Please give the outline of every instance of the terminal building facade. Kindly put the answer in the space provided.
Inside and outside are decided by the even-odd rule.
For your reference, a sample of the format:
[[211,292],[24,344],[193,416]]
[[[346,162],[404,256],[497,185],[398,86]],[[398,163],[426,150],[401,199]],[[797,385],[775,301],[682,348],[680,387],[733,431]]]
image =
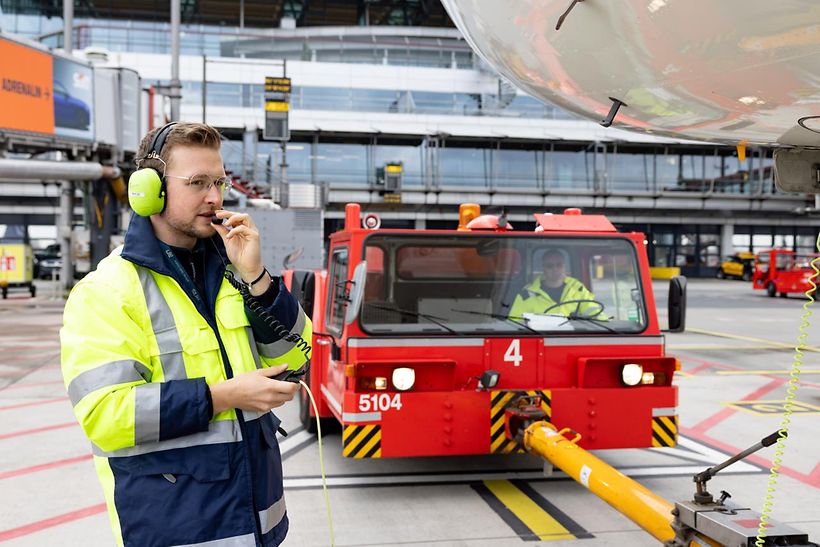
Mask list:
[[[579,207],[588,213],[605,213],[620,229],[646,232],[652,266],[679,266],[685,276],[713,276],[724,255],[782,247],[810,253],[815,240],[814,196],[782,193],[775,188],[770,149],[750,149],[741,161],[735,148],[645,135],[604,127],[531,98],[505,81],[470,50],[439,3],[426,0],[383,1],[304,0],[211,2],[194,0],[183,2],[180,69],[182,88],[181,119],[214,124],[228,139],[222,148],[227,167],[253,195],[269,196],[289,207],[323,209],[326,234],[342,225],[344,204],[353,201],[380,214],[384,226],[431,229],[456,226],[459,203],[476,202],[487,212],[506,214],[517,230],[534,228],[533,214]],[[155,2],[109,2],[106,7],[76,6],[73,37],[75,53],[104,53],[107,62],[136,70],[152,95],[146,127],[164,121],[162,92],[171,80],[171,64],[168,13],[157,12]],[[49,2],[3,0],[2,31],[33,38],[55,48],[63,45],[61,9]],[[290,138],[286,144],[265,140],[265,77],[290,77],[288,122]],[[3,191],[0,213],[16,198]]]

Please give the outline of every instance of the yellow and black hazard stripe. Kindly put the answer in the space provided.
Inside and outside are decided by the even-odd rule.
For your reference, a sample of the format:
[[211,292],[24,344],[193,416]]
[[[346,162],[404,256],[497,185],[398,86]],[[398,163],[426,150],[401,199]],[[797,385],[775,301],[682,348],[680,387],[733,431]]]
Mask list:
[[491,442],[490,453],[503,453],[524,452],[524,449],[513,440],[506,439],[504,425],[505,420],[504,415],[505,408],[513,401],[520,396],[539,396],[541,400],[541,407],[546,413],[545,421],[551,421],[551,390],[530,391],[491,391],[490,428]]
[[375,425],[345,425],[343,431],[343,456],[354,458],[381,458],[381,426],[377,424]]
[[652,447],[674,447],[677,443],[677,431],[678,433],[677,423],[678,417],[676,416],[657,416],[652,418]]
[[528,483],[520,480],[487,480],[471,485],[474,490],[523,541],[537,541],[564,540],[594,538],[595,537],[545,498]]

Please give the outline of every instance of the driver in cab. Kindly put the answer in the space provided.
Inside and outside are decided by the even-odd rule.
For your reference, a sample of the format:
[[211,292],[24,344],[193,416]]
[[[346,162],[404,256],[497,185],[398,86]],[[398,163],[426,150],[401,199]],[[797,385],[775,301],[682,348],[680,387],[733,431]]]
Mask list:
[[587,307],[593,306],[594,296],[578,279],[569,276],[566,272],[564,255],[560,251],[553,249],[545,251],[542,257],[542,272],[528,285],[519,292],[510,308],[509,317],[514,318],[522,318],[524,313],[560,315],[566,317],[585,311]]

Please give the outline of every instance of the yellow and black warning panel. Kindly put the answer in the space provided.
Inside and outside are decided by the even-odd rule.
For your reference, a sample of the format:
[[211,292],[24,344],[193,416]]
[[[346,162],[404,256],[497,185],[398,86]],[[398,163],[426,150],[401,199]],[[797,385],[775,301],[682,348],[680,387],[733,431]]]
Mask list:
[[471,484],[472,487],[481,497],[523,541],[539,541],[582,539],[595,537],[551,503],[526,482],[518,480],[489,480]]
[[490,453],[505,453],[524,452],[523,448],[514,441],[506,438],[505,433],[505,409],[516,399],[521,396],[540,397],[540,408],[546,413],[545,421],[551,421],[551,390],[531,390],[527,391],[491,391],[490,429],[491,439]]
[[652,420],[652,447],[673,447],[677,445],[678,425],[678,418],[675,414],[668,416],[655,416]]
[[364,458],[381,458],[381,437],[382,439],[381,425],[375,424],[369,425],[344,425],[343,434],[343,456],[359,459]]

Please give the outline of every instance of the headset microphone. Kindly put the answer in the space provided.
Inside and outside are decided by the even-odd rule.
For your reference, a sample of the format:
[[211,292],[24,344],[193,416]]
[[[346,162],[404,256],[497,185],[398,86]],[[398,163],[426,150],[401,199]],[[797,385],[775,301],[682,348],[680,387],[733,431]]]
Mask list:
[[128,197],[130,206],[137,215],[145,217],[160,213],[166,208],[166,191],[164,179],[164,174],[165,165],[160,156],[163,147],[167,137],[177,122],[171,122],[162,127],[155,135],[148,153],[137,161],[138,165],[148,159],[157,160],[163,164],[163,174],[151,167],[140,168],[130,175],[128,183]]

